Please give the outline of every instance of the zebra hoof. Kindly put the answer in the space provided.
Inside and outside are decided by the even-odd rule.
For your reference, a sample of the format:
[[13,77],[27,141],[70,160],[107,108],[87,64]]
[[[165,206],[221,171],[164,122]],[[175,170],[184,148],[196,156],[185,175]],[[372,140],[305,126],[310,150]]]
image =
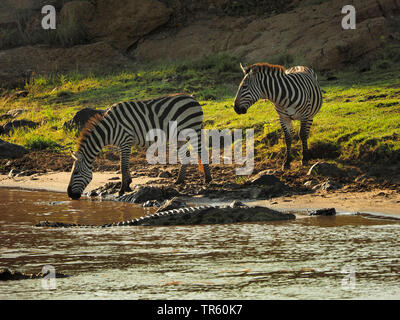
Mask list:
[[132,192],[132,190],[129,186],[128,188],[126,188],[122,190],[119,191],[119,196],[121,196],[125,194],[127,192]]

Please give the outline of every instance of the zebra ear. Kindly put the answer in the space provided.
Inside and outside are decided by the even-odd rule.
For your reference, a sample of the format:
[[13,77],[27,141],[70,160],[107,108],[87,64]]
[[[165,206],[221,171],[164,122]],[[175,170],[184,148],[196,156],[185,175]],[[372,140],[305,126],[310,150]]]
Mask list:
[[244,75],[246,75],[246,70],[242,65],[240,62],[240,66]]
[[70,152],[72,157],[75,161],[79,159],[78,158],[75,153],[75,151],[74,153],[71,149]]

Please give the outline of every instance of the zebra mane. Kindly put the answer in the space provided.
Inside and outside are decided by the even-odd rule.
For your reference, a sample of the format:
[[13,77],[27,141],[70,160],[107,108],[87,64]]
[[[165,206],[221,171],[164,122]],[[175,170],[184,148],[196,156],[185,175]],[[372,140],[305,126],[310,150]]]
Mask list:
[[265,70],[266,68],[273,69],[279,69],[283,71],[286,71],[286,69],[284,66],[280,65],[276,65],[265,62],[266,63],[258,63],[251,65],[246,68],[246,73],[247,73],[254,69],[256,71],[261,70]]
[[103,114],[96,114],[89,119],[82,130],[77,142],[77,151],[80,151],[82,147],[84,140],[85,142],[87,138],[93,131],[95,127],[96,129],[97,124],[103,119],[106,113],[101,113]]

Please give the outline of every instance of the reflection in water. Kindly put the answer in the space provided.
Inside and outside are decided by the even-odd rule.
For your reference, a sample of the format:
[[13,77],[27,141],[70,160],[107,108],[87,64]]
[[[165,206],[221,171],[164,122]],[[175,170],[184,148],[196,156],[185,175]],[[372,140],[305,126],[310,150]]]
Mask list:
[[263,299],[386,298],[400,298],[400,263],[399,240],[400,224],[394,221],[371,219],[350,215],[331,217],[315,217],[283,222],[219,225],[160,227],[133,227],[58,229],[35,228],[31,226],[41,220],[72,222],[84,224],[99,224],[135,218],[144,214],[143,208],[128,204],[111,202],[69,201],[66,195],[43,192],[16,191],[0,189],[0,266],[27,272],[40,272],[43,265],[54,265],[56,271],[73,275],[69,278],[57,279],[57,290],[51,291],[42,289],[40,280],[26,280],[0,283],[0,299],[90,298],[147,299]]

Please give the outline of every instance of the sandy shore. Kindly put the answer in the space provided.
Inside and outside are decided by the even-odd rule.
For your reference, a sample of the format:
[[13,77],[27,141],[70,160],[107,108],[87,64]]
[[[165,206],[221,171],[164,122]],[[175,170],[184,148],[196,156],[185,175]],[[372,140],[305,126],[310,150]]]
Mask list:
[[[368,212],[400,215],[400,193],[393,190],[380,190],[376,190],[367,192],[347,192],[342,190],[327,192],[317,192],[313,194],[278,197],[267,200],[241,200],[250,205],[260,205],[278,209],[313,209],[333,207],[340,212]],[[24,177],[10,178],[6,175],[0,175],[0,187],[11,188],[18,188],[34,190],[44,190],[56,192],[65,192],[70,178],[70,172],[54,172],[40,175],[36,175]],[[93,175],[93,179],[86,189],[91,190],[101,186],[108,182],[113,181],[115,177],[120,178],[120,175],[113,172],[97,172]],[[139,185],[144,184],[150,181],[159,180],[159,178],[153,178],[145,177],[133,178],[132,185]],[[194,198],[194,203],[201,203],[210,202],[210,200],[203,198]]]
[[[18,188],[34,190],[43,190],[55,192],[66,192],[71,174],[70,172],[54,172],[39,175],[27,176],[12,178],[10,178],[6,175],[0,175],[0,187],[13,188]],[[116,178],[121,179],[121,175],[114,172],[96,172],[93,176],[92,180],[85,190],[86,191],[100,187],[108,182],[113,181],[112,178]],[[155,180],[158,178],[143,177],[138,178],[132,178],[132,184],[144,184],[149,181]]]
[[296,195],[289,197],[282,197],[266,200],[251,201],[247,204],[267,206],[272,208],[289,209],[316,209],[333,207],[339,212],[353,212],[376,213],[396,215],[400,215],[400,194],[392,192],[394,190],[377,190],[369,192],[340,192],[340,191],[325,193],[319,192],[314,194],[302,195]]

